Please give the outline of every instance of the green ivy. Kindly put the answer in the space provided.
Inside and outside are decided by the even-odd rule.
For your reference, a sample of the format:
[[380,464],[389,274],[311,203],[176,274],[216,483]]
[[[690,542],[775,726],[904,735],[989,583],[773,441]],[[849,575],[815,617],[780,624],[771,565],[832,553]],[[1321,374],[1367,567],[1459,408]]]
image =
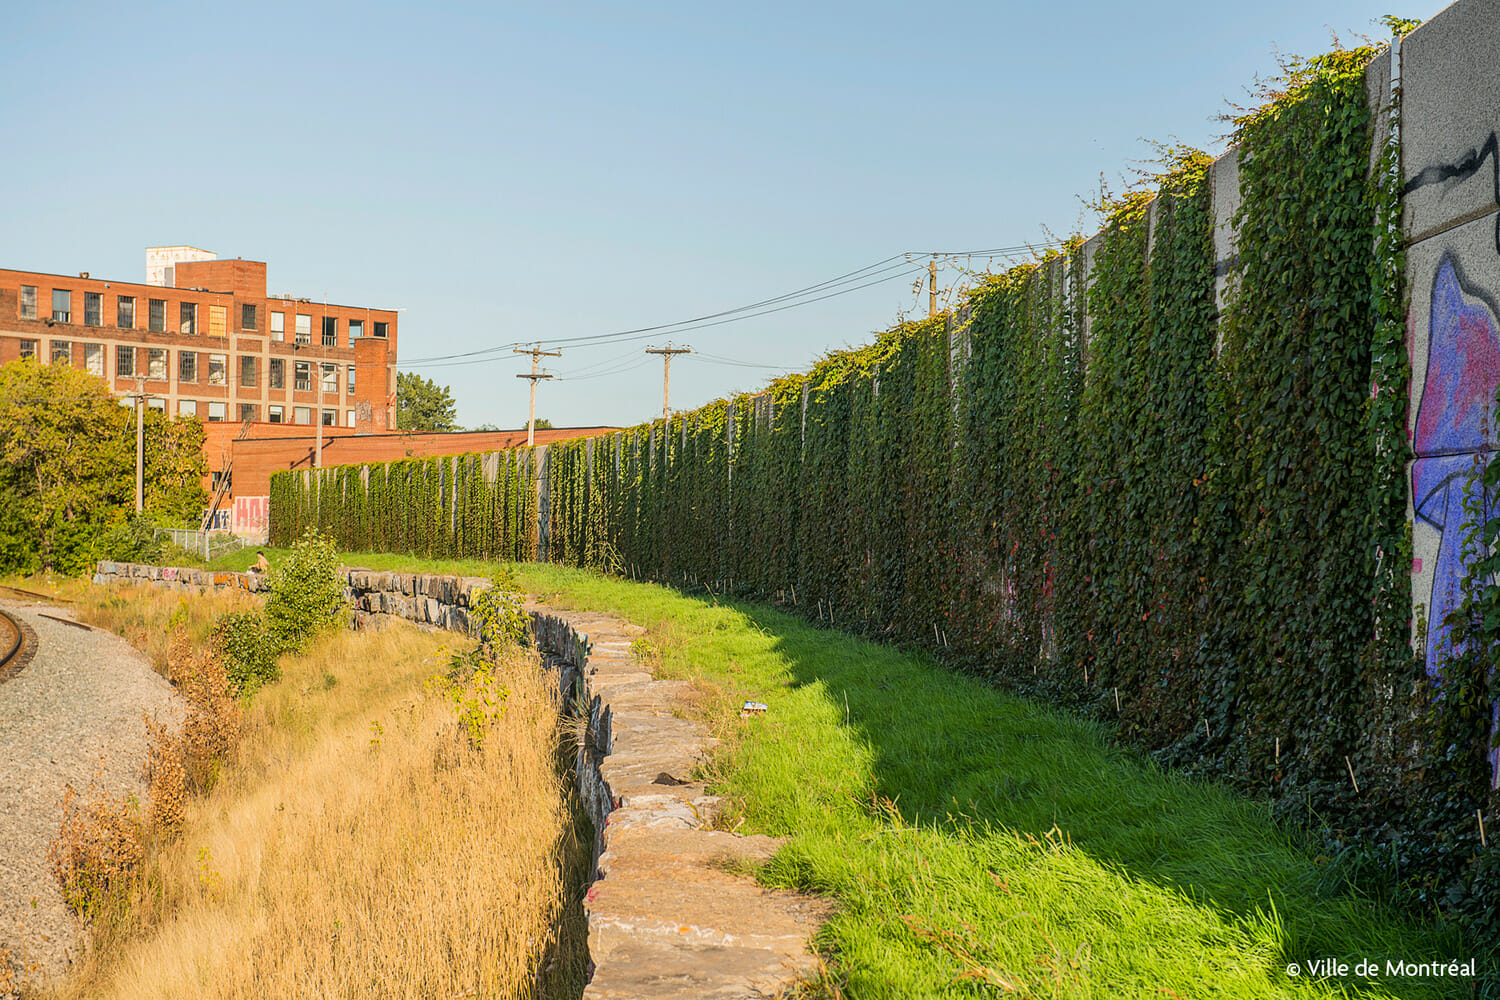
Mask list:
[[[865,347],[833,353],[764,389],[604,437],[479,457],[403,461],[353,472],[280,473],[272,481],[273,533],[280,539],[318,523],[352,541],[399,551],[515,559],[545,559],[778,604],[834,627],[928,650],[956,665],[1115,724],[1123,738],[1168,763],[1229,782],[1298,819],[1318,818],[1340,863],[1477,920],[1498,892],[1500,867],[1464,815],[1495,806],[1485,754],[1496,685],[1490,674],[1500,623],[1494,559],[1479,559],[1462,627],[1468,656],[1436,691],[1411,650],[1406,415],[1409,386],[1397,147],[1387,141],[1374,173],[1364,73],[1374,51],[1360,48],[1293,64],[1270,101],[1233,122],[1242,206],[1232,220],[1238,266],[1215,276],[1214,166],[1202,152],[1168,148],[1153,187],[1104,203],[1101,233],[980,281],[953,314],[896,326]],[[538,491],[545,493],[545,533],[538,520]]]

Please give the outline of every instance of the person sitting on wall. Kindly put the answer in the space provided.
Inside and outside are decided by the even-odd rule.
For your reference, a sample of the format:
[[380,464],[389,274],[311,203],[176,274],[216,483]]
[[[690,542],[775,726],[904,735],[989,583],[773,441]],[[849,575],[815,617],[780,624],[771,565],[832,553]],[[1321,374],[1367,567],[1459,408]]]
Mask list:
[[263,551],[257,550],[257,562],[250,569],[251,572],[264,573],[269,570],[269,563]]

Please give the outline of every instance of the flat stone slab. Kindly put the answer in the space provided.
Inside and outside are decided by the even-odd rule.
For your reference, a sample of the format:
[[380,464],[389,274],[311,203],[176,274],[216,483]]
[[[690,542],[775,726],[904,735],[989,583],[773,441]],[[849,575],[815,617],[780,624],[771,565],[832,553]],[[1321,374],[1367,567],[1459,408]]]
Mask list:
[[583,996],[589,1000],[732,999],[772,996],[818,966],[807,942],[833,911],[826,900],[761,886],[735,868],[766,861],[782,846],[779,839],[709,830],[720,804],[692,774],[716,742],[700,724],[677,716],[680,698],[692,685],[681,681],[657,681],[630,652],[631,640],[643,631],[615,618],[531,606],[537,633],[554,662],[576,669],[576,681],[563,682],[575,692],[575,709],[593,717],[585,748],[579,751],[580,790],[600,832],[597,878],[586,895],[590,955],[596,971]]

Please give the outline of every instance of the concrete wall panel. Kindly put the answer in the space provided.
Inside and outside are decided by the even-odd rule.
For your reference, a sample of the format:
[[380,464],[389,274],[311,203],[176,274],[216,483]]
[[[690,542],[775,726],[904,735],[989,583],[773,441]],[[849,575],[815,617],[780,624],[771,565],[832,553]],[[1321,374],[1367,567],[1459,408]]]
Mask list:
[[1239,153],[1237,148],[1232,148],[1211,165],[1210,179],[1213,189],[1215,280],[1215,300],[1217,309],[1221,314],[1226,308],[1232,272],[1238,266],[1233,219],[1241,204],[1239,181]]
[[1500,50],[1500,0],[1464,0],[1443,10],[1404,40],[1402,47],[1402,123],[1403,163],[1407,187],[1406,220],[1408,238],[1418,241],[1500,207],[1500,166],[1496,136],[1500,129],[1500,73],[1495,73],[1495,59]]
[[1413,601],[1427,613],[1427,666],[1435,672],[1449,642],[1441,618],[1458,604],[1467,527],[1479,507],[1494,515],[1499,497],[1483,495],[1476,476],[1500,442],[1493,418],[1496,388],[1500,383],[1500,260],[1493,241],[1497,216],[1476,219],[1412,247],[1408,252],[1410,354],[1412,359],[1412,401],[1408,431],[1416,456],[1411,472],[1414,524]]

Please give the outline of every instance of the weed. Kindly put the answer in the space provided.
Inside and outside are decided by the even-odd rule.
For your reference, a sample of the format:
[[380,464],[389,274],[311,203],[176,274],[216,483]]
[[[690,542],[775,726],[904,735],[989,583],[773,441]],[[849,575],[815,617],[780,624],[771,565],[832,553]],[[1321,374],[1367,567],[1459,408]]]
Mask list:
[[115,799],[98,789],[86,802],[70,784],[65,787],[59,835],[48,847],[48,863],[70,907],[86,918],[96,918],[109,907],[116,905],[128,892],[132,880],[144,859],[138,819],[125,801]]

